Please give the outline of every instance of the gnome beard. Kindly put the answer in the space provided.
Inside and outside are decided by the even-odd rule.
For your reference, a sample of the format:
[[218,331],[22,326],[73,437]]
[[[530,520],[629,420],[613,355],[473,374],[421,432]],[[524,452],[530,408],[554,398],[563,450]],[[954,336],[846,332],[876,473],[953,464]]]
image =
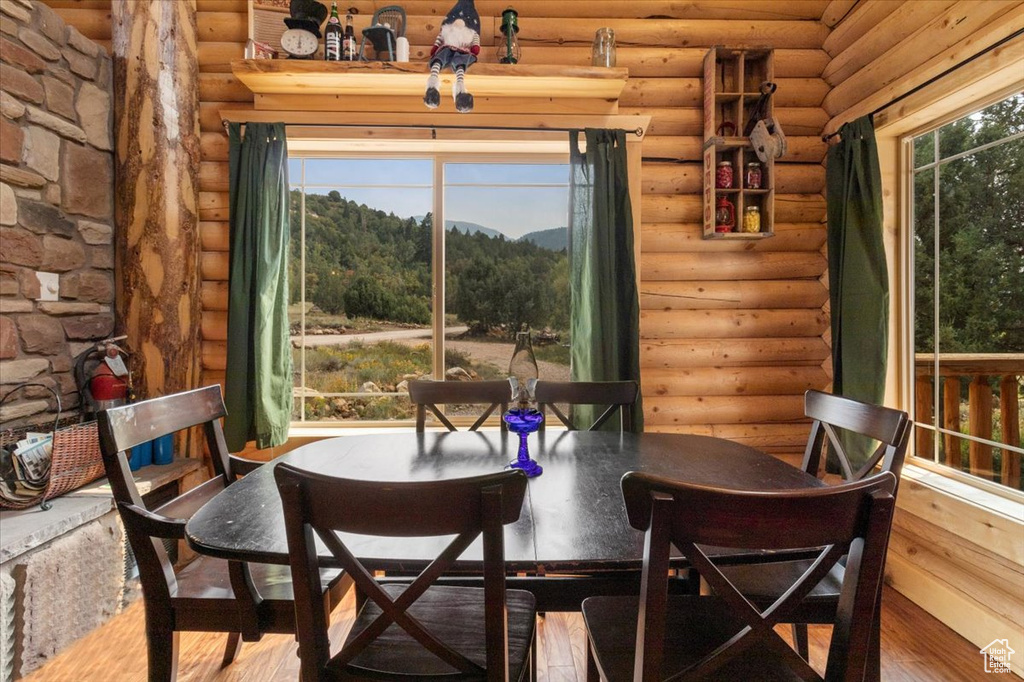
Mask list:
[[453,96],[457,111],[465,113],[473,110],[473,96],[466,90],[464,79],[466,69],[475,62],[480,49],[479,33],[480,21],[472,0],[458,0],[446,17],[431,51],[430,72],[424,97],[424,102],[429,109],[440,106],[439,75],[442,68],[449,67],[455,73],[456,81],[453,88]]

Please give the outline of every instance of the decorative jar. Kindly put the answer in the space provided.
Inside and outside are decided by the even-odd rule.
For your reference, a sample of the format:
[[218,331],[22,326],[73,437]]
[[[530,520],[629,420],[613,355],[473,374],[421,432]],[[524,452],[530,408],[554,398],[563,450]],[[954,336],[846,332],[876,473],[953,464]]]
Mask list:
[[761,163],[756,162],[751,162],[747,164],[745,182],[746,189],[761,189],[762,187],[763,176]]
[[746,207],[743,218],[742,232],[746,233],[757,233],[761,231],[761,214],[758,206],[753,205]]
[[734,179],[734,171],[732,163],[726,159],[717,163],[716,176],[716,189],[728,189],[733,187]]

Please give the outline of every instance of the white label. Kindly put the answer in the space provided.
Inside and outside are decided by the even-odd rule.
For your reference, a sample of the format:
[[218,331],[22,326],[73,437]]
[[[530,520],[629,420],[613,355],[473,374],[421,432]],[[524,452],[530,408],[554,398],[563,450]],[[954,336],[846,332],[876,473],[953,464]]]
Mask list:
[[104,357],[104,361],[114,374],[116,376],[120,377],[128,375],[128,370],[121,356],[119,355],[114,357]]

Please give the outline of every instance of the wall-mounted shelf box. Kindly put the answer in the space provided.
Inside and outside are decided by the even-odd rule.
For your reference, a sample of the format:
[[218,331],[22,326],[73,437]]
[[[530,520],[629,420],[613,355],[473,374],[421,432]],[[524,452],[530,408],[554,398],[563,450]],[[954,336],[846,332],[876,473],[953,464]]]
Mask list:
[[[762,82],[774,80],[773,53],[772,49],[738,49],[714,47],[705,55],[704,65],[703,238],[708,239],[761,239],[774,235],[774,161],[761,164],[762,181],[758,189],[747,187],[745,180],[747,163],[759,161],[748,138],[742,134],[760,97],[759,89]],[[723,197],[734,205],[735,221],[733,232],[716,232],[715,212],[718,200]],[[733,182],[730,188],[716,190],[716,171],[718,162],[729,160],[733,167]],[[756,205],[760,212],[760,231],[751,233],[740,231],[746,206]],[[773,115],[773,106],[769,104],[769,116]]]

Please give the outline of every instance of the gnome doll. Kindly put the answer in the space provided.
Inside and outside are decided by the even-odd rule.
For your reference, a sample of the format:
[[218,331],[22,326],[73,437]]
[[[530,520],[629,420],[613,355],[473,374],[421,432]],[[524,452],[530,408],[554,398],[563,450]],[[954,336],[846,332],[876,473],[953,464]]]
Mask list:
[[465,90],[464,78],[465,70],[477,60],[476,56],[480,50],[480,18],[472,0],[458,0],[442,22],[439,34],[431,50],[430,73],[424,98],[424,102],[428,108],[436,108],[440,105],[439,74],[442,68],[449,67],[455,72],[456,80],[453,90],[453,96],[457,111],[465,113],[473,110],[473,96]]

